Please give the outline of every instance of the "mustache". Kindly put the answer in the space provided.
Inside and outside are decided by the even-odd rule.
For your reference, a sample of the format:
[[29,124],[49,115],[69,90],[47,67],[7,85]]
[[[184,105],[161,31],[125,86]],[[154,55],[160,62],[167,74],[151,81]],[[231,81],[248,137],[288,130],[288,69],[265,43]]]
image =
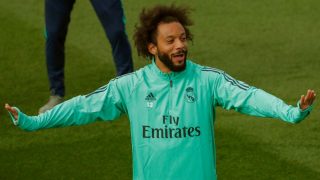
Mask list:
[[183,54],[186,55],[188,51],[184,49],[182,50],[180,50],[174,53],[172,53],[172,56],[181,55]]

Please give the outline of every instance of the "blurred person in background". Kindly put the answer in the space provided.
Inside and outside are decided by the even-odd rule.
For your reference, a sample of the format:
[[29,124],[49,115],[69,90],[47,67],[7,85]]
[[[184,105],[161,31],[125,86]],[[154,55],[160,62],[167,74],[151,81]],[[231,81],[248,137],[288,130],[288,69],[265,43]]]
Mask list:
[[[44,112],[50,109],[56,105],[62,102],[65,95],[64,73],[65,57],[65,42],[71,13],[75,0],[45,0],[46,45],[45,51],[46,53],[46,60],[47,70],[50,86],[50,94],[49,101],[39,109],[39,114]],[[90,0],[91,3],[102,25],[111,45],[113,57],[115,64],[118,77],[119,76],[133,71],[133,65],[130,45],[125,30],[125,19],[122,4],[120,0]]]

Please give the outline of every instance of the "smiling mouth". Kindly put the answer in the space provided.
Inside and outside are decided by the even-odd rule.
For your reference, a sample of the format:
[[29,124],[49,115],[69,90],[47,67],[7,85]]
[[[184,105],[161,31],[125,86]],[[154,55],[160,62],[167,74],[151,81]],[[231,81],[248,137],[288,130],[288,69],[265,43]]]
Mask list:
[[184,53],[180,53],[182,54],[176,54],[172,56],[174,57],[184,57]]
[[172,54],[172,59],[176,61],[180,61],[179,62],[184,60],[185,58],[185,52],[182,51],[174,54]]

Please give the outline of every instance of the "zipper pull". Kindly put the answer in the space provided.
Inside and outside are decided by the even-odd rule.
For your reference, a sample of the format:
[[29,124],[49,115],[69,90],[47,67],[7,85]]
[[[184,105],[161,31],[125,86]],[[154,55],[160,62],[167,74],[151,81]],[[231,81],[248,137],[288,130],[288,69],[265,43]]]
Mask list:
[[172,84],[172,80],[170,80],[170,87],[172,87],[173,83]]

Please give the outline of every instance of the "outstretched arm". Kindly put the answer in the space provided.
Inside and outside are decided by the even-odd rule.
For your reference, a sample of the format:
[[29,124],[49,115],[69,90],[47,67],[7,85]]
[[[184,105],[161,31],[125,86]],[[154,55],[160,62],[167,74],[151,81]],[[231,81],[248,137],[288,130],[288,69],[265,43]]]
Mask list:
[[291,123],[297,123],[303,120],[310,112],[314,101],[316,96],[314,90],[308,90],[306,95],[302,95],[298,103],[298,108],[287,104],[280,99],[260,89],[255,88],[248,85],[240,81],[234,79],[228,75],[223,72],[220,72],[219,76],[216,80],[215,97],[216,103],[226,109],[234,109],[239,112],[246,114],[262,117],[278,118]]
[[32,131],[45,128],[49,128],[63,126],[67,126],[87,124],[93,122],[97,120],[111,120],[115,119],[120,116],[120,114],[124,112],[121,105],[121,102],[115,100],[115,95],[112,84],[109,84],[85,96],[79,96],[75,97],[56,106],[52,109],[44,113],[37,116],[29,116],[23,113],[16,107],[12,107],[8,104],[5,104],[5,108],[10,114],[12,120],[14,124],[25,130]]

